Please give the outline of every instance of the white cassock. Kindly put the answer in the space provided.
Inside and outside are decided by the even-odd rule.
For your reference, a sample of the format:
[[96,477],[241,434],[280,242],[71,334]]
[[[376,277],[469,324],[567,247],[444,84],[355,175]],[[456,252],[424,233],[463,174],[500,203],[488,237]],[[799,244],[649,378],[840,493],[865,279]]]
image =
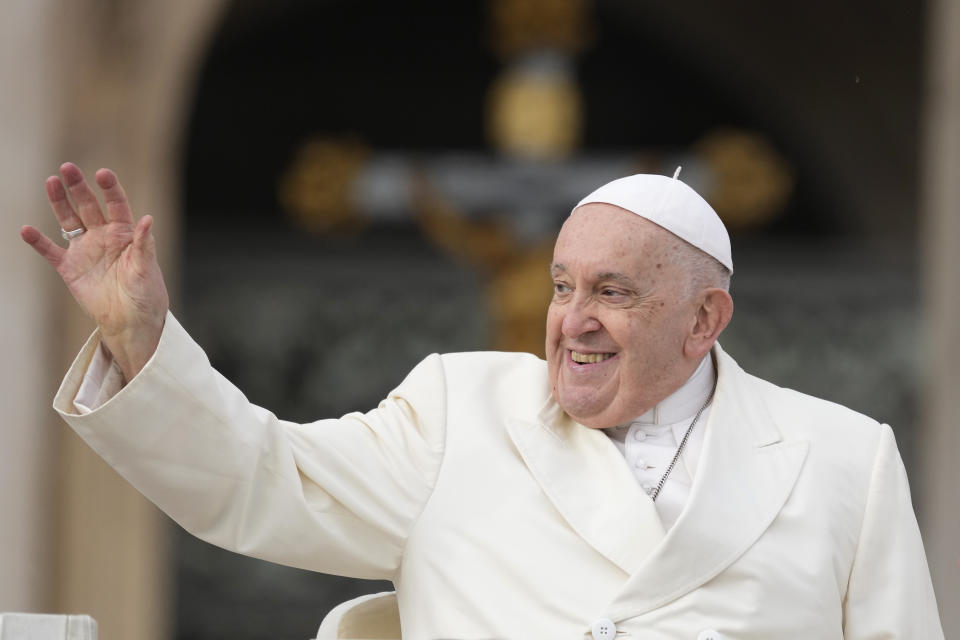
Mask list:
[[[665,529],[672,527],[683,510],[691,490],[703,443],[705,428],[709,421],[709,402],[716,378],[711,356],[706,356],[687,381],[676,391],[644,414],[629,423],[605,430],[625,459],[642,489],[649,494],[657,487],[667,470],[685,436],[687,441],[656,498],[655,506]],[[702,408],[702,412],[694,425],[694,420]]]
[[[628,425],[621,454],[616,437],[575,423],[552,401],[544,362],[526,354],[476,353],[429,356],[375,410],[302,425],[285,422],[251,403],[217,372],[170,314],[157,353],[125,388],[87,369],[99,346],[96,335],[86,343],[53,402],[66,421],[113,467],[192,534],[237,552],[308,569],[395,582],[405,638],[615,638],[619,640],[730,639],[938,639],[943,635],[904,470],[890,428],[840,406],[777,387],[745,373],[716,345],[717,387],[711,406],[655,505],[637,482],[634,450],[626,439],[644,425]],[[73,402],[88,372],[94,411],[80,412]],[[667,488],[686,474],[690,490],[672,499]],[[672,402],[658,408],[662,420],[671,420]],[[702,379],[695,375],[686,388],[695,397]]]

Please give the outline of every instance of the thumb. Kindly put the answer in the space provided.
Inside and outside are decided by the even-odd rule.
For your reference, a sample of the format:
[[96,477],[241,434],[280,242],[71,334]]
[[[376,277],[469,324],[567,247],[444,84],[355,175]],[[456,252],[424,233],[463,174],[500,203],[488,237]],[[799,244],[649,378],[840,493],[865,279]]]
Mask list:
[[139,220],[135,226],[133,242],[135,250],[146,258],[151,258],[155,256],[155,245],[153,235],[150,233],[154,220],[151,215],[146,215]]

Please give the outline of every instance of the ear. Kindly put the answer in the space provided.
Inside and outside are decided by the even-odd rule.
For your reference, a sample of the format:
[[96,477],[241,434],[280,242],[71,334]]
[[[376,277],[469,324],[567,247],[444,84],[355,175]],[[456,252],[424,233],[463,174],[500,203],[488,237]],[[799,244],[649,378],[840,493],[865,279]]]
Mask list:
[[731,296],[726,290],[718,288],[708,288],[701,293],[693,325],[684,342],[684,355],[688,358],[698,360],[703,358],[710,350],[720,334],[731,320],[733,312],[733,302]]

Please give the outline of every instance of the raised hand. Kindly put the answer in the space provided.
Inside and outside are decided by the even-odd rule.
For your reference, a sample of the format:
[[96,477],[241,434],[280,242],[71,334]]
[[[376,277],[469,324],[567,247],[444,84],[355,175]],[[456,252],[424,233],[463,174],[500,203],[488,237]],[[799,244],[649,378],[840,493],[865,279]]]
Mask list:
[[59,169],[62,177],[52,176],[46,180],[47,196],[62,229],[69,231],[85,229],[83,233],[70,239],[68,248],[63,248],[32,226],[23,226],[20,236],[54,267],[79,305],[98,324],[103,342],[129,381],[135,376],[156,350],[169,304],[169,299],[156,256],[154,238],[150,231],[153,221],[149,215],[135,223],[126,195],[115,174],[107,169],[98,170],[95,177],[104,198],[106,215],[77,165],[66,163]]

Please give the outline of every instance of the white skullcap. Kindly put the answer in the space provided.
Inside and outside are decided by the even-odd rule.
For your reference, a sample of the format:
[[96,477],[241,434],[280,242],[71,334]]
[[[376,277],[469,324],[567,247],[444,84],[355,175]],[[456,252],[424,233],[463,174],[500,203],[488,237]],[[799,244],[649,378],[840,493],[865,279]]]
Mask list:
[[712,207],[693,189],[678,179],[659,175],[637,174],[612,181],[602,186],[581,200],[574,209],[589,203],[604,203],[619,207],[647,219],[665,229],[713,257],[733,273],[732,252],[728,233],[723,223]]

